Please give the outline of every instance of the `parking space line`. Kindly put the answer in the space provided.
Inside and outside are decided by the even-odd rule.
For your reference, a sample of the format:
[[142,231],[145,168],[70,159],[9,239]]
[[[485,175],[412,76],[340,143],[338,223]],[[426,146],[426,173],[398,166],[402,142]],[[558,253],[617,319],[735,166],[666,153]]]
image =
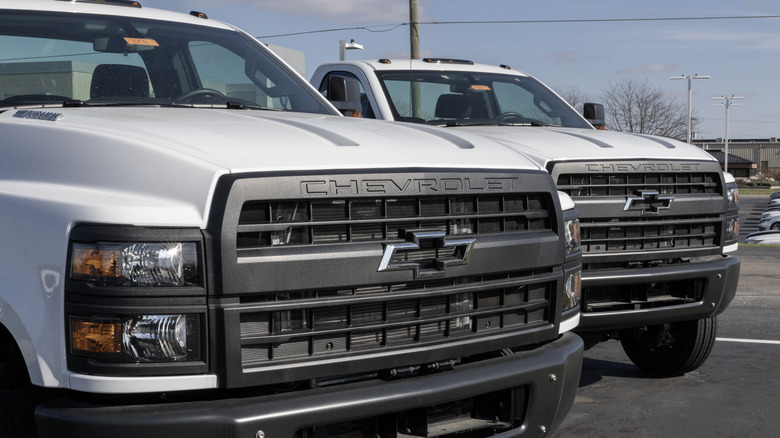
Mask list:
[[780,341],[776,340],[766,340],[750,339],[728,338],[723,338],[717,337],[716,341],[732,342],[745,343],[768,344],[780,345]]

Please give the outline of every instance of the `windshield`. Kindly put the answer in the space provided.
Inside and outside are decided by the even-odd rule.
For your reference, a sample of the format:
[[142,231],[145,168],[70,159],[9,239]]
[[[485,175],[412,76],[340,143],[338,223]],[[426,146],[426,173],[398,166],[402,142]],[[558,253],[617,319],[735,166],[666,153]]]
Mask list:
[[0,107],[48,104],[98,104],[209,105],[262,108],[330,114],[331,112],[316,95],[303,85],[303,81],[274,59],[252,39],[234,31],[162,21],[100,15],[66,14],[4,11],[0,18]]
[[420,71],[378,71],[377,75],[389,101],[396,120],[411,122],[453,126],[484,124],[501,124],[590,128],[589,124],[565,103],[541,83],[530,77],[489,73],[448,71],[442,72]]

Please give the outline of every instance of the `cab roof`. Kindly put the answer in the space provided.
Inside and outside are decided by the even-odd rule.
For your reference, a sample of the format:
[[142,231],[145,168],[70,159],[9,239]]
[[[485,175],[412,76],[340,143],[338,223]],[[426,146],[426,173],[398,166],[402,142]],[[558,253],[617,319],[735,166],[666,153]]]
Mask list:
[[366,60],[335,62],[330,64],[362,64],[367,65],[374,70],[409,70],[440,71],[469,71],[485,73],[507,74],[514,75],[528,76],[528,74],[519,70],[515,70],[506,65],[497,66],[493,65],[475,63],[469,60],[446,58],[401,59],[391,59],[383,58],[375,60]]
[[152,19],[206,26],[227,29],[235,29],[220,21],[208,19],[206,15],[198,12],[183,13],[147,7],[143,6],[142,2],[129,0],[0,0],[0,10],[82,13],[86,14],[120,16],[134,18]]

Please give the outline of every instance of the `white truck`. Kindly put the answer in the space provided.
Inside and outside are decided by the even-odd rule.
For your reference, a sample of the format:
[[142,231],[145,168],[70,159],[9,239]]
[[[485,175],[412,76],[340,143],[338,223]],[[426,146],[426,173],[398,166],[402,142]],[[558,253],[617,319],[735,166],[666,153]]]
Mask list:
[[434,126],[446,131],[475,133],[513,148],[549,171],[559,190],[572,196],[580,216],[583,257],[582,320],[576,331],[585,339],[586,347],[607,339],[619,339],[629,358],[639,367],[654,374],[671,375],[692,371],[704,362],[715,343],[716,318],[735,297],[739,273],[739,259],[731,254],[737,249],[738,221],[738,193],[734,177],[722,171],[716,160],[703,150],[671,139],[594,129],[590,122],[603,127],[603,106],[586,103],[584,118],[539,80],[507,66],[480,65],[464,59],[420,59],[332,62],[318,67],[310,82],[348,114]]
[[576,211],[568,195],[558,192],[548,173],[513,150],[478,135],[342,117],[315,89],[250,35],[195,11],[188,15],[146,8],[134,1],[0,0],[0,369],[0,437],[312,437],[537,436],[551,434],[572,405],[581,369],[583,341],[571,331],[579,320],[580,255]]

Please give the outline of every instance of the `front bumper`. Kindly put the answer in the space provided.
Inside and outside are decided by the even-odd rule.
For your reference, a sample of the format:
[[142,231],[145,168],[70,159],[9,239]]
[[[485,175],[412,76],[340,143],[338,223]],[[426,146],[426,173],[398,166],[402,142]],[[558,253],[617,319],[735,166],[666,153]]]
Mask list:
[[704,286],[701,299],[691,303],[643,307],[640,303],[632,310],[599,311],[595,312],[589,311],[587,305],[583,306],[580,324],[575,331],[579,333],[596,332],[639,327],[659,324],[702,319],[716,315],[724,311],[733,299],[736,293],[740,268],[740,259],[734,256],[726,256],[713,259],[650,268],[603,270],[595,271],[583,270],[582,294],[584,304],[588,299],[588,290],[603,287],[628,286],[638,284],[651,284],[658,285],[680,281],[700,280]]
[[[113,406],[78,403],[68,399],[53,400],[40,405],[36,411],[37,426],[41,438],[52,437],[60,438],[89,436],[142,437],[147,438],[180,436],[189,438],[206,437],[235,437],[252,438],[262,436],[269,438],[292,437],[301,429],[329,427],[363,422],[384,425],[381,436],[395,436],[390,429],[399,417],[408,418],[430,415],[432,407],[466,399],[488,401],[489,397],[479,397],[513,390],[511,399],[516,402],[513,426],[499,435],[503,437],[544,436],[540,431],[552,432],[561,422],[573,404],[579,382],[584,342],[574,334],[566,333],[558,339],[533,350],[459,366],[451,371],[393,381],[370,381],[266,396],[123,406]],[[484,436],[493,435],[489,427],[484,429]],[[427,425],[441,430],[444,424]]]

